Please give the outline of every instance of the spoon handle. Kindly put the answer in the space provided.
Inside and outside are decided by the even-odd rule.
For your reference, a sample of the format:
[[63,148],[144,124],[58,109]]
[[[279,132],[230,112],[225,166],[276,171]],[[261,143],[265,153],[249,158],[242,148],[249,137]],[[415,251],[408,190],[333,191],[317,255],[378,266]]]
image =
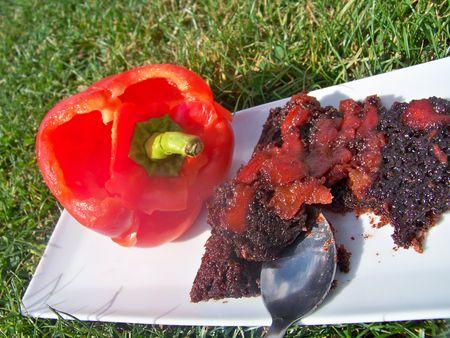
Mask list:
[[286,331],[289,327],[291,325],[291,321],[285,320],[287,319],[278,318],[277,319],[273,319],[272,323],[266,335],[266,338],[280,338],[284,337]]

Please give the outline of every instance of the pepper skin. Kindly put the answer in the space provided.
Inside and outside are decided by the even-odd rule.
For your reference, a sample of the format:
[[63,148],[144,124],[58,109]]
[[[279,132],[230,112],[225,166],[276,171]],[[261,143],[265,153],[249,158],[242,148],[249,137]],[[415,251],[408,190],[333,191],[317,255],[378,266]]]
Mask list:
[[[36,140],[37,162],[45,182],[54,196],[75,219],[88,228],[110,237],[116,242],[125,246],[150,247],[174,240],[186,231],[196,220],[206,199],[211,195],[213,190],[225,177],[230,167],[233,150],[233,133],[231,127],[231,114],[216,102],[208,85],[196,74],[182,67],[168,64],[144,66],[101,80],[82,92],[59,102],[48,112],[41,123]],[[186,139],[200,139],[202,143],[197,156],[169,155],[178,161],[181,166],[175,175],[160,175],[166,171],[157,160],[151,164],[157,167],[158,174],[152,174],[141,165],[131,158],[130,148],[137,124],[167,117],[181,130],[180,134],[187,134]]]

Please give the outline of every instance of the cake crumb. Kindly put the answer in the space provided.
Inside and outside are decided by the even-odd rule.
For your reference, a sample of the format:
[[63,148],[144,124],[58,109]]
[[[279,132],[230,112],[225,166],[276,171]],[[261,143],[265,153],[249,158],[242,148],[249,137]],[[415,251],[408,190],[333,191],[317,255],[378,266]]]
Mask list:
[[340,271],[344,273],[348,273],[350,270],[350,258],[352,254],[346,248],[343,244],[342,244],[337,247],[337,265]]
[[383,227],[388,224],[390,224],[390,222],[388,218],[386,216],[382,215],[381,215],[378,222],[374,225],[374,227],[379,228]]
[[338,280],[334,279],[331,284],[330,290],[333,290],[337,288],[338,284]]
[[353,236],[349,237],[352,239],[350,240],[355,240],[355,237]]

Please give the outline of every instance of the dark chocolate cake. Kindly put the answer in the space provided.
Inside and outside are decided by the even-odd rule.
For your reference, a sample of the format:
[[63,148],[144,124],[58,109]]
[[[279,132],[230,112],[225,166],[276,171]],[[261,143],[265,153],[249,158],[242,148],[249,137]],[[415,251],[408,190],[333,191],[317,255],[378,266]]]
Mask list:
[[284,107],[272,109],[265,124],[259,141],[249,162],[239,170],[235,178],[219,187],[209,205],[208,222],[213,230],[191,291],[191,301],[257,295],[259,291],[259,275],[262,262],[274,259],[302,233],[308,230],[308,225],[319,207],[331,208],[335,211],[373,211],[394,226],[393,242],[402,247],[414,246],[419,252],[426,232],[449,207],[449,169],[448,165],[450,108],[449,101],[435,98],[394,104],[389,112],[382,106],[378,97],[372,96],[361,102],[342,100],[338,111],[332,107],[321,107],[316,99],[305,94],[297,94]]

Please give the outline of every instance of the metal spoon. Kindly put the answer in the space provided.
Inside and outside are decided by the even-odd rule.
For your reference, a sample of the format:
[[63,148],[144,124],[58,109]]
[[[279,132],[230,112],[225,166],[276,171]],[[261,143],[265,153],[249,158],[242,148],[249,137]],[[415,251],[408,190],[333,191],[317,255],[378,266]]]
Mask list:
[[310,233],[298,239],[284,252],[282,257],[274,261],[263,263],[261,275],[261,291],[264,303],[272,318],[272,323],[266,337],[270,338],[283,337],[289,326],[316,309],[329,292],[336,270],[336,250],[334,237],[330,226],[324,216],[320,213],[315,222]]

